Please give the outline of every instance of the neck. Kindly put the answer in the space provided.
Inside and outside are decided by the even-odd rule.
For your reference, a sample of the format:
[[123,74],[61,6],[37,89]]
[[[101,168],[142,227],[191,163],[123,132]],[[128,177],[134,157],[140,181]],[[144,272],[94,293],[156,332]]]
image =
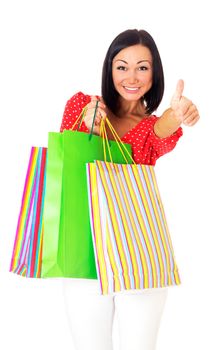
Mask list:
[[118,116],[125,116],[130,114],[133,115],[144,115],[145,113],[145,107],[141,100],[137,101],[127,101],[122,99],[119,101],[119,105]]

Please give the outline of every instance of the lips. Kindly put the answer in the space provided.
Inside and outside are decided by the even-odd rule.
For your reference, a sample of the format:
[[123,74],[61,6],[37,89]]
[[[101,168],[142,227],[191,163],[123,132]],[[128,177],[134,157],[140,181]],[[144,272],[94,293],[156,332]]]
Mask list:
[[139,87],[130,87],[124,86],[125,89],[131,91],[138,91],[139,89]]
[[123,86],[124,90],[128,93],[137,93],[138,92],[140,88],[138,87],[131,87]]

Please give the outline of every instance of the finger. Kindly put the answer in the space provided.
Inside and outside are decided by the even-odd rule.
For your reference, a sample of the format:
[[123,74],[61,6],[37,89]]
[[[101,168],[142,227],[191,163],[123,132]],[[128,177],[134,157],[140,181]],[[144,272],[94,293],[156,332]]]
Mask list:
[[192,102],[192,101],[189,100],[184,98],[184,102],[182,98],[181,102],[182,101],[180,104],[181,109],[183,114],[183,118],[184,120],[190,117],[190,116],[199,115],[199,113],[196,107]]
[[99,102],[98,105],[99,108],[105,109],[106,107],[106,106],[103,102]]
[[194,117],[192,121],[189,121],[189,123],[183,123],[187,126],[190,127],[196,124],[200,118],[200,116],[198,115]]
[[193,104],[190,100],[184,97],[182,97],[179,104],[179,108],[180,110],[183,115],[183,116],[191,114],[193,112],[192,108]]
[[199,119],[200,118],[198,112],[196,111],[190,114],[186,117],[184,118],[183,123],[184,124],[187,126],[190,126],[195,124]]
[[98,106],[99,100],[97,97],[98,96],[93,96],[95,95],[89,97],[91,97],[91,102],[88,103],[87,107],[90,108],[95,108],[96,106],[97,104]]
[[199,121],[200,117],[199,114],[191,123],[190,122],[188,126],[193,126],[194,125]]
[[184,88],[184,82],[181,78],[177,83],[176,89],[173,95],[172,99],[174,102],[177,101],[179,102],[182,97],[183,92]]
[[100,100],[96,97],[98,96],[93,95],[91,97],[90,95],[91,101],[95,101]]
[[89,97],[91,97],[91,102],[95,102],[95,104],[98,100],[99,101],[98,105],[102,104],[100,105],[103,106],[105,109],[105,104],[102,98],[103,97],[99,98],[98,96],[93,95]]
[[105,109],[99,108],[97,110],[98,115],[102,118],[105,118],[106,116],[106,112],[103,110]]
[[95,119],[95,125],[98,126],[99,126],[101,122],[101,118],[97,117]]
[[[93,100],[88,104],[87,105],[87,109],[92,109],[93,107],[93,110],[96,106],[97,105],[97,107],[104,108],[105,110],[106,106],[106,105],[101,102],[99,102],[98,101],[99,100]],[[97,103],[98,102],[98,105]]]
[[190,100],[191,104],[189,108],[189,112],[191,113],[196,112],[198,113],[198,111],[196,105],[194,105]]
[[97,112],[97,114],[95,120],[95,124],[96,126],[100,126],[103,119],[104,121],[105,117],[104,117],[99,113],[101,112]]

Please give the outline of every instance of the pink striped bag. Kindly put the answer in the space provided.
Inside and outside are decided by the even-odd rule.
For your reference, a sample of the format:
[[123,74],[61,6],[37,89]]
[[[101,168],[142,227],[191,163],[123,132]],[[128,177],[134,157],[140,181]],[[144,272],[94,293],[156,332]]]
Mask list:
[[45,171],[46,165],[47,149],[43,147],[32,147],[26,176],[17,228],[16,233],[11,261],[10,270],[11,271],[17,274],[28,277],[41,277],[41,267],[43,228],[43,211],[45,188]]
[[157,184],[154,168],[151,166],[135,164],[118,164],[101,161],[87,164],[88,188],[91,226],[97,269],[97,274],[100,281],[102,295],[124,290],[154,288],[180,284],[180,279],[166,220],[164,211]]

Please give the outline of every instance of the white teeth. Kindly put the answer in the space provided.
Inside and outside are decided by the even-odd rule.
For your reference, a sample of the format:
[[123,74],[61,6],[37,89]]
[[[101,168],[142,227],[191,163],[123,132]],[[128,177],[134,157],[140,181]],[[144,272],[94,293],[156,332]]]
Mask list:
[[134,88],[126,87],[124,88],[131,91],[135,91],[139,89],[140,88]]

